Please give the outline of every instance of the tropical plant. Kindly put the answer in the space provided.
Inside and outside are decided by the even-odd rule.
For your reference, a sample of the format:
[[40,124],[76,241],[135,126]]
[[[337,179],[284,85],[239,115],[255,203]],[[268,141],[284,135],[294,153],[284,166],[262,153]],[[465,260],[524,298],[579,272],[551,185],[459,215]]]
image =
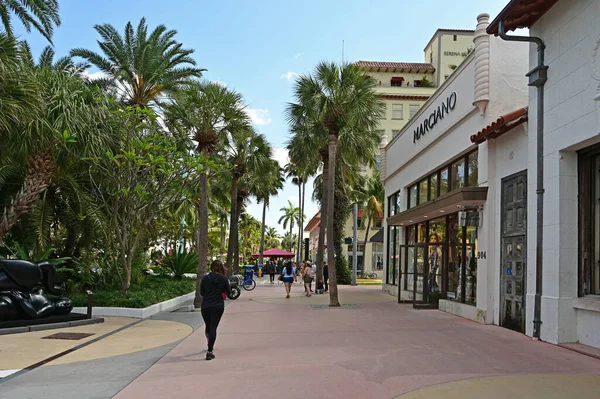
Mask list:
[[[295,95],[297,103],[290,106],[288,112],[288,118],[292,123],[293,131],[296,127],[306,129],[307,122],[320,125],[327,131],[328,139],[328,164],[326,188],[327,194],[327,243],[334,243],[334,192],[336,185],[336,158],[338,147],[338,140],[363,142],[365,136],[376,129],[379,123],[378,119],[384,105],[375,90],[376,84],[373,79],[368,78],[362,70],[355,65],[347,64],[339,65],[323,62],[318,64],[312,76],[302,76],[298,79],[295,89]],[[330,306],[339,306],[335,269],[330,267]],[[334,246],[327,244],[328,259],[334,259]]]
[[365,190],[360,193],[360,201],[363,205],[363,212],[361,220],[361,228],[366,228],[364,244],[364,249],[367,246],[370,228],[372,224],[383,218],[383,213],[385,190],[380,178],[379,172],[375,170],[374,174],[367,179]]
[[433,81],[432,83],[426,76],[423,76],[421,80],[420,81],[420,87],[434,87]]
[[12,191],[4,190],[4,211],[0,220],[0,242],[7,233],[22,216],[29,211],[40,196],[50,185],[60,167],[72,161],[73,157],[77,159],[87,155],[94,155],[111,147],[111,129],[97,122],[108,119],[109,109],[109,101],[96,88],[87,86],[80,80],[63,73],[46,69],[35,71],[34,76],[40,87],[41,99],[44,105],[38,117],[25,125],[19,124],[9,129],[5,134],[6,144],[0,151],[3,155],[2,165],[13,164],[21,168],[23,174],[22,183],[12,185],[17,189]]
[[59,7],[58,0],[0,0],[0,22],[2,23],[4,30],[9,36],[14,37],[14,33],[11,19],[13,15],[17,16],[27,32],[31,31],[32,27],[45,37],[48,41],[52,43],[52,37],[55,26],[60,26],[61,22],[59,14]]
[[111,24],[95,25],[95,29],[103,40],[97,42],[103,54],[86,49],[78,48],[71,50],[71,56],[83,58],[103,72],[105,77],[94,81],[110,92],[125,105],[147,106],[159,103],[162,97],[173,93],[183,88],[189,83],[191,78],[199,78],[204,70],[196,67],[196,62],[191,56],[195,50],[185,49],[174,38],[177,33],[175,30],[168,30],[164,25],[160,25],[149,33],[145,18],[142,18],[135,30],[131,22],[126,23],[124,36]]
[[174,277],[179,279],[183,278],[184,274],[195,273],[198,263],[197,255],[192,252],[190,253],[182,252],[172,254],[164,258],[161,264],[173,273]]
[[[279,224],[283,223],[283,228],[287,229],[288,224],[290,228],[290,231],[288,236],[291,240],[294,226],[300,223],[301,216],[301,212],[300,208],[296,206],[289,200],[288,201],[287,207],[280,208],[280,211],[284,213],[278,221]],[[290,240],[289,247],[291,253],[294,246]]]
[[265,246],[266,212],[269,205],[270,197],[276,195],[283,187],[284,180],[281,168],[276,160],[272,160],[266,169],[266,173],[262,175],[257,188],[256,197],[258,202],[262,202],[263,206],[261,229],[259,264],[263,264],[263,255]]
[[249,126],[232,131],[229,135],[222,152],[230,167],[231,179],[231,189],[230,234],[228,246],[226,265],[227,270],[237,270],[239,266],[239,251],[238,222],[246,198],[255,191],[256,181],[269,169],[272,152],[271,148],[264,135],[257,133]]
[[[245,113],[241,94],[214,83],[198,83],[194,82],[184,91],[179,92],[174,95],[174,102],[166,108],[167,123],[174,131],[178,131],[185,136],[190,135],[196,143],[195,151],[198,156],[209,159],[233,131],[248,125],[249,121]],[[199,177],[199,197],[195,197],[196,214],[198,219],[197,226],[197,236],[198,240],[196,248],[198,257],[198,264],[197,275],[202,276],[206,274],[206,265],[208,258],[208,228],[209,186],[208,179],[210,170],[206,169]],[[201,303],[200,286],[200,279],[198,279],[194,304],[197,309]]]
[[41,69],[50,69],[64,72],[70,75],[74,75],[83,80],[88,81],[86,72],[90,65],[86,62],[74,62],[70,56],[65,56],[55,59],[55,52],[53,46],[46,46],[42,51],[37,61],[37,63],[33,56],[29,44],[25,41],[19,42],[22,62],[29,68],[34,69],[36,68]]

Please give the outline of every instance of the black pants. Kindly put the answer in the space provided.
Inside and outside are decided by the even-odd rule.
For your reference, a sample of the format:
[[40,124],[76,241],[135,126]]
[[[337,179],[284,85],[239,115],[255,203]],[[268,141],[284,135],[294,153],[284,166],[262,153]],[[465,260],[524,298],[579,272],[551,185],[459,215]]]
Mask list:
[[325,287],[325,291],[328,291],[328,276],[326,275],[324,275],[324,281]]
[[270,277],[270,282],[274,282],[275,280],[275,273],[269,273]]
[[205,324],[205,334],[208,339],[208,351],[212,352],[216,340],[217,334],[217,328],[224,312],[224,307],[212,307],[201,309],[201,313]]

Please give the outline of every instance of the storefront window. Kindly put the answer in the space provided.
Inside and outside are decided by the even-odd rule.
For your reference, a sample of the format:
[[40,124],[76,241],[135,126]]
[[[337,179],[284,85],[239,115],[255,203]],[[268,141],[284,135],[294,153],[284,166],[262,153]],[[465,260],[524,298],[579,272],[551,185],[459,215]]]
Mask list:
[[413,185],[409,190],[409,208],[415,207],[417,205],[418,193],[418,185]]
[[395,205],[396,213],[399,213],[401,209],[401,193],[399,192],[397,192],[395,196]]
[[388,255],[387,279],[387,283],[394,285],[398,284],[398,277],[399,269],[398,271],[400,246],[399,245],[399,226],[390,226],[388,232],[389,232],[388,247]]
[[430,200],[433,200],[437,198],[438,186],[438,175],[437,173],[430,176],[430,184],[429,188],[430,196]]
[[419,205],[428,201],[428,181],[429,180],[425,179],[419,183]]
[[478,186],[478,152],[476,151],[469,154],[467,158],[468,176],[468,181],[467,186],[474,187]]
[[464,187],[465,183],[465,162],[464,158],[462,158],[451,165],[451,189],[453,190]]
[[477,276],[477,228],[473,226],[466,227],[466,273],[465,302],[476,306]]
[[440,172],[440,196],[445,194],[448,192],[449,188],[448,170],[449,169],[445,168]]
[[453,214],[448,216],[448,234],[449,238],[448,243],[448,252],[447,279],[446,295],[447,299],[460,301],[461,296],[461,292],[458,281],[462,252],[462,247],[460,244],[462,240],[462,228],[457,225],[457,214]]

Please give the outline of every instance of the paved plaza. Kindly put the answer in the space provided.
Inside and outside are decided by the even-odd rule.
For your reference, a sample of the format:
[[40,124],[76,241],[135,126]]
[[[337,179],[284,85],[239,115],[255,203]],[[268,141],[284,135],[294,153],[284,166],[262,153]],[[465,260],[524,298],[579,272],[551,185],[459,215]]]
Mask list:
[[597,397],[600,393],[600,360],[542,342],[536,342],[525,336],[496,326],[486,326],[434,310],[415,310],[409,305],[398,305],[394,298],[382,293],[380,287],[340,287],[340,298],[344,308],[328,309],[326,296],[303,297],[301,286],[296,285],[290,299],[284,299],[283,286],[260,283],[253,292],[244,292],[238,300],[228,303],[215,347],[216,360],[204,361],[206,343],[198,312],[165,313],[141,322],[128,319],[108,319],[104,325],[74,327],[67,331],[92,332],[101,335],[119,326],[132,326],[30,371],[26,365],[65,348],[41,338],[40,332],[0,337],[0,369],[26,369],[0,382],[0,398],[29,398],[41,395],[45,398],[176,398],[204,397],[261,399],[274,397],[297,398],[448,398],[548,398]]

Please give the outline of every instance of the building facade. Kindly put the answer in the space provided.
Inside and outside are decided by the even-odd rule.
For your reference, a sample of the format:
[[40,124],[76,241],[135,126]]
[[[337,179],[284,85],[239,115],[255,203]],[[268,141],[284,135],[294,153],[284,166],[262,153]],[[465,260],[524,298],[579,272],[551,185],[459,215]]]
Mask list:
[[[540,70],[547,70],[547,81],[531,82],[544,84],[543,101],[538,103],[538,87],[529,87],[528,182],[527,209],[528,237],[527,263],[534,266],[538,260],[540,268],[528,267],[526,302],[530,304],[535,302],[536,292],[541,296],[539,335],[542,340],[554,343],[574,342],[600,348],[600,201],[600,62],[600,0],[512,0],[490,25],[487,32],[498,35],[502,26],[509,36],[515,36],[514,29],[529,28],[529,36],[541,39],[545,47],[543,65],[539,69],[538,46],[534,44],[520,44],[529,49],[530,82],[546,74],[535,73]],[[533,321],[536,317],[534,306],[527,306],[527,335],[535,335]],[[539,188],[543,206],[542,210],[541,237],[536,235],[538,205],[536,192]],[[537,159],[538,143],[541,144],[542,188],[538,186],[538,166]],[[538,105],[543,122],[538,133]],[[536,246],[542,250],[537,254]]]
[[[527,48],[519,43],[507,42],[486,34],[490,16],[481,13],[472,42],[473,50],[421,108],[415,116],[386,147],[382,155],[381,171],[386,193],[384,232],[385,270],[384,290],[398,297],[399,302],[410,302],[416,307],[438,307],[442,310],[485,323],[499,324],[520,331],[525,331],[525,301],[527,268],[526,259],[526,246],[528,238],[526,205],[528,168],[528,147],[527,122],[528,88],[523,77],[528,69]],[[501,275],[501,264],[510,265],[511,274]],[[511,247],[509,252],[503,251],[501,245]]]

